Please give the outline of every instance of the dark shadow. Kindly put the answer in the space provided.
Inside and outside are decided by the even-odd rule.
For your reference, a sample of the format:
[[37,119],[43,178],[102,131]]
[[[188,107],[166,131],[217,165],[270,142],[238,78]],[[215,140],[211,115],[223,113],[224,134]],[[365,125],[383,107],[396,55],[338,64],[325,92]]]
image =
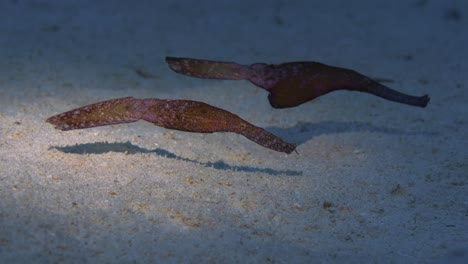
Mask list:
[[286,141],[300,145],[310,140],[315,137],[326,134],[326,135],[350,132],[367,132],[385,134],[411,136],[418,135],[433,136],[438,134],[435,132],[422,131],[414,132],[409,132],[404,130],[404,126],[402,129],[396,128],[390,128],[378,126],[375,126],[369,123],[359,122],[346,122],[324,121],[319,123],[299,122],[295,126],[287,128],[272,127],[268,127],[265,129],[282,138]]
[[[65,153],[82,154],[101,154],[111,152],[117,152],[130,154],[147,153],[151,153],[166,158],[180,160],[220,170],[229,170],[253,173],[259,172],[271,175],[279,175],[298,176],[302,175],[302,171],[288,170],[277,170],[269,168],[261,168],[250,166],[243,166],[231,165],[221,160],[213,162],[203,162],[179,156],[162,148],[152,149],[141,148],[128,141],[124,143],[115,143],[101,142],[89,143],[63,147],[57,146],[49,147]],[[317,123],[298,123],[294,126],[289,128],[269,127],[266,129],[287,141],[300,145],[318,136],[325,134],[335,134],[349,132],[366,132],[397,135],[405,135],[409,136],[416,135],[422,135],[433,136],[437,134],[436,132],[408,132],[402,129],[390,128],[375,126],[369,123],[357,122],[343,122],[326,121]]]
[[299,176],[303,174],[302,171],[286,170],[277,170],[269,168],[259,168],[251,166],[242,166],[230,165],[221,160],[213,162],[203,162],[179,156],[171,152],[161,148],[151,149],[142,148],[132,144],[132,143],[128,141],[124,143],[117,143],[100,142],[80,144],[72,146],[66,146],[62,147],[58,146],[52,146],[48,149],[55,149],[64,153],[79,154],[101,154],[111,152],[117,152],[131,154],[148,153],[171,159],[181,160],[187,162],[189,162],[219,170],[229,170],[256,173],[263,173],[271,175],[278,175]]

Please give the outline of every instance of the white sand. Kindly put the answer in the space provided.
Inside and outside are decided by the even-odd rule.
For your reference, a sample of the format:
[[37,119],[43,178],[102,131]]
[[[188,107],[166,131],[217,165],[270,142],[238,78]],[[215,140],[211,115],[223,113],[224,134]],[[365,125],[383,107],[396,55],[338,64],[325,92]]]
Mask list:
[[[0,5],[0,262],[56,263],[61,262],[127,263],[192,262],[197,263],[256,262],[292,263],[303,262],[353,262],[406,263],[468,261],[468,134],[467,83],[468,3],[463,1],[358,1],[283,1],[124,1],[4,0]],[[413,95],[430,94],[432,100],[425,109],[392,103],[370,95],[343,91],[330,94],[296,108],[276,110],[269,106],[266,92],[245,81],[201,80],[174,74],[163,61],[166,55],[234,61],[242,63],[312,60],[353,69],[370,76],[395,80],[388,86]],[[226,133],[200,135],[163,129],[145,122],[65,132],[58,131],[43,121],[49,116],[91,103],[125,96],[199,100],[229,110],[254,124],[265,128],[288,141],[298,143],[298,154],[287,155],[265,149],[238,135]],[[138,68],[153,74],[157,78],[145,79],[135,73]]]

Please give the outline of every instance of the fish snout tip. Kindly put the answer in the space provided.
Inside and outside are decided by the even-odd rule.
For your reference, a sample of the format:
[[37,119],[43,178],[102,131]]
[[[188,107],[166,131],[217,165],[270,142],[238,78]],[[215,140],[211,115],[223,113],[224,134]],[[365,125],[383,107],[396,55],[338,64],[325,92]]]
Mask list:
[[427,95],[423,95],[421,98],[421,102],[420,106],[424,108],[427,106],[431,99],[429,95],[425,94]]
[[166,57],[166,61],[170,68],[175,71],[178,72],[182,69],[180,61],[177,58],[173,57]]

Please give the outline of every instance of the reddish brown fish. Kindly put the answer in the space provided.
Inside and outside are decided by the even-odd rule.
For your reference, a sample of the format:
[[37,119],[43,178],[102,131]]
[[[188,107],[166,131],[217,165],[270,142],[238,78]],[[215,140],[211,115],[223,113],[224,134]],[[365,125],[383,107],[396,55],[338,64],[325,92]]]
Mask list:
[[296,149],[296,145],[286,142],[269,132],[259,127],[254,126],[236,115],[222,109],[200,102],[185,100],[138,99],[131,97],[126,97],[101,102],[82,107],[60,114],[48,118],[46,122],[54,125],[56,129],[65,130],[81,129],[115,124],[135,122],[141,119],[162,127],[170,129],[192,132],[204,133],[223,132],[231,132],[239,134],[267,148],[280,152],[290,153]]
[[428,95],[420,96],[414,96],[405,94],[383,85],[353,70],[331,66],[315,62],[293,62],[278,64],[270,64],[258,63],[250,65],[243,65],[232,62],[223,62],[186,58],[166,57],[166,60],[171,69],[178,73],[190,76],[202,78],[215,79],[248,80],[269,92],[268,98],[272,107],[279,108],[284,108],[297,106],[323,95],[336,90],[349,90],[369,93],[388,100],[413,106],[426,107],[430,99]]

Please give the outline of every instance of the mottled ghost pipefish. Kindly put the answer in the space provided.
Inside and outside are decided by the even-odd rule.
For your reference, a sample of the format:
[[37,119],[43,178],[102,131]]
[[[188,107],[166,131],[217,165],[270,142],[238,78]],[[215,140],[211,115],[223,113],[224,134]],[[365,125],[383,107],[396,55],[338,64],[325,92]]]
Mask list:
[[247,80],[269,92],[268,99],[273,108],[285,108],[294,107],[336,90],[348,90],[368,93],[392,101],[413,106],[426,107],[430,99],[428,95],[418,96],[407,95],[383,85],[378,82],[355,71],[348,69],[331,66],[316,62],[292,62],[277,64],[256,63],[251,65],[244,65],[232,62],[226,62],[186,58],[166,57],[166,61],[171,69],[178,73],[194,77],[212,79]]
[[55,126],[55,128],[64,131],[76,129],[82,129],[117,124],[135,122],[139,120],[144,120],[165,128],[183,131],[203,133],[224,132],[231,132],[239,134],[249,139],[262,146],[279,152],[290,153],[296,149],[296,145],[284,141],[280,138],[261,128],[253,125],[234,114],[222,109],[201,102],[185,100],[139,99],[131,97],[126,97],[96,103],[75,109],[50,117],[45,121]]

